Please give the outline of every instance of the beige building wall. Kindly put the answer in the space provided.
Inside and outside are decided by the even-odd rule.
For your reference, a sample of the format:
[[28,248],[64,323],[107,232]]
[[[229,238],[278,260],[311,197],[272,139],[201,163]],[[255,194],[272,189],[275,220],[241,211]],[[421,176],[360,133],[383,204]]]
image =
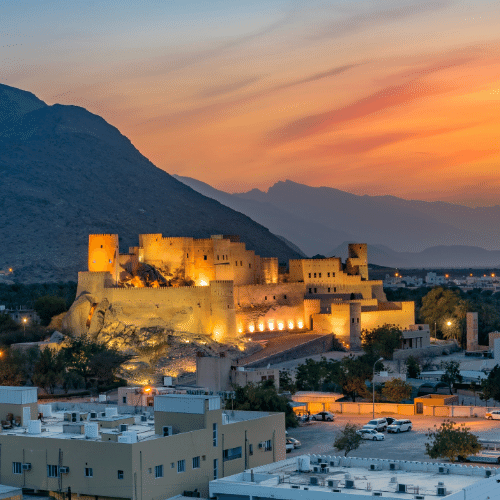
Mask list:
[[204,387],[211,391],[227,391],[232,390],[231,383],[231,367],[233,363],[232,359],[225,356],[221,357],[203,356],[200,352],[196,359],[196,386]]
[[[404,330],[415,324],[415,311],[413,302],[393,302],[389,303],[380,303],[380,309],[376,311],[362,311],[361,316],[361,328],[369,330],[388,324],[394,325]],[[386,307],[386,309],[382,309],[382,307]]]
[[21,418],[21,426],[26,426],[29,424],[24,419],[23,408],[28,407],[30,408],[30,420],[36,420],[38,417],[38,404],[36,401],[35,403],[13,404],[4,403],[0,403],[0,420],[7,420],[7,415],[12,414],[14,418],[19,417]]

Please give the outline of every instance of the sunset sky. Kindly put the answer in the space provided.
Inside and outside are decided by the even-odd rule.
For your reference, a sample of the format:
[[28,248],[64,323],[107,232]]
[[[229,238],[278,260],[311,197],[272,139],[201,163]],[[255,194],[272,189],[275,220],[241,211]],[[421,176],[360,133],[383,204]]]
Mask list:
[[451,201],[475,206],[500,203],[500,2],[477,0],[436,0],[240,1],[236,0],[86,1],[15,1],[0,3],[0,82],[33,92],[46,102],[83,106],[120,129],[147,158],[169,173],[193,177],[232,193],[256,188],[266,189],[277,181],[288,179],[313,186],[329,186],[359,194],[380,195],[387,194],[407,198]]

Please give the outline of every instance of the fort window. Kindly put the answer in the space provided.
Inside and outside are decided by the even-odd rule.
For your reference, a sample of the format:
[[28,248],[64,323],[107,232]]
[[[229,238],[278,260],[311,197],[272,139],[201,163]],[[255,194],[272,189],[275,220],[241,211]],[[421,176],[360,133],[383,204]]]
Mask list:
[[330,277],[330,272],[328,272],[327,275],[327,277]]
[[322,276],[322,273],[319,273],[319,278],[323,277]]
[[122,470],[118,470],[117,473],[117,477],[119,480],[123,480],[124,478],[124,471]]
[[285,293],[284,297],[285,301],[287,299],[287,295]]
[[235,266],[238,266],[238,261],[235,261]]
[[314,288],[314,293],[317,293],[317,288]]
[[265,295],[264,300],[267,300],[267,296],[266,297]]
[[357,323],[359,323],[359,316],[357,319]]
[[219,257],[221,256],[217,255],[217,259],[219,262]]
[[251,263],[249,263],[249,268],[251,268]]
[[335,273],[333,271],[332,273],[332,277],[335,277]]
[[189,258],[189,253],[187,253],[186,256],[186,258]]
[[312,288],[309,288],[309,292],[311,295],[312,291]]
[[308,273],[309,278],[311,278],[311,273]]
[[159,465],[155,466],[155,478],[159,478],[163,477],[163,465]]
[[88,467],[86,467],[85,470],[85,477],[93,477],[93,469]]
[[207,255],[204,255],[204,260],[207,260]]
[[100,248],[103,248],[103,245],[101,245]]
[[335,286],[334,288],[334,292],[338,291],[337,290]]
[[277,299],[275,298],[277,297],[273,296],[273,300]]
[[326,289],[328,290],[328,294],[329,292],[330,294],[331,288]]
[[314,273],[314,278],[318,277],[317,276],[317,273]]
[[352,317],[352,323],[356,322],[355,321],[354,317],[353,319]]
[[240,266],[244,265],[243,264],[241,260],[240,262]]

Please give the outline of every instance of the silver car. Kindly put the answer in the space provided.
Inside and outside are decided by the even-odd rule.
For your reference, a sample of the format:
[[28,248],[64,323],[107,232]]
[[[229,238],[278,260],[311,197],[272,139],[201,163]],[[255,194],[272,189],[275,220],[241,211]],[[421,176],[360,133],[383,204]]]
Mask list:
[[376,441],[381,441],[385,439],[384,435],[380,433],[373,429],[367,429],[363,428],[355,432],[359,435],[364,439]]

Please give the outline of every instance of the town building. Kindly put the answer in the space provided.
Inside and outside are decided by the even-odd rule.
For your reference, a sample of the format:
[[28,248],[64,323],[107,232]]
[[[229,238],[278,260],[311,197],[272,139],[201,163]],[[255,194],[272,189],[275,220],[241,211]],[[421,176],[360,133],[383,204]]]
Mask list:
[[10,316],[12,320],[21,325],[28,326],[32,324],[37,324],[41,321],[36,311],[32,309],[23,306],[10,309],[5,307],[5,305],[0,305],[0,314],[6,314]]
[[387,500],[429,500],[433,498],[440,498],[448,500],[484,500],[498,498],[500,494],[499,469],[461,465],[331,456],[304,455],[265,466],[247,470],[237,474],[210,482],[210,497],[219,500],[269,500],[273,499],[288,500],[329,500],[333,498],[337,500],[361,500],[370,497],[376,497]]
[[233,339],[246,333],[312,331],[324,334],[332,334],[349,349],[361,349],[360,335],[361,329],[371,329],[387,323],[406,329],[415,323],[414,302],[387,302],[381,281],[368,280],[367,244],[349,244],[349,257],[344,264],[340,258],[290,260],[288,275],[278,275],[278,259],[259,257],[236,237],[215,235],[208,239],[180,238],[165,238],[160,234],[139,235],[139,246],[130,248],[127,254],[119,254],[118,235],[89,235],[88,271],[79,273],[76,306],[71,308],[62,325],[73,333],[97,336],[103,321],[103,314],[94,312],[112,308],[114,318],[124,315],[128,324],[161,324],[174,331],[210,335],[216,340]]
[[[157,396],[154,401],[154,419],[148,414],[119,414],[116,407],[106,406],[105,411],[79,411],[51,412],[50,405],[43,405],[43,419],[23,420],[22,425],[0,433],[0,470],[2,483],[9,486],[31,490],[63,499],[68,491],[80,498],[155,500],[189,492],[207,496],[209,480],[230,475],[285,458],[285,418],[283,413],[277,413],[222,410],[220,397],[171,394]],[[8,392],[21,388],[8,388]]]

